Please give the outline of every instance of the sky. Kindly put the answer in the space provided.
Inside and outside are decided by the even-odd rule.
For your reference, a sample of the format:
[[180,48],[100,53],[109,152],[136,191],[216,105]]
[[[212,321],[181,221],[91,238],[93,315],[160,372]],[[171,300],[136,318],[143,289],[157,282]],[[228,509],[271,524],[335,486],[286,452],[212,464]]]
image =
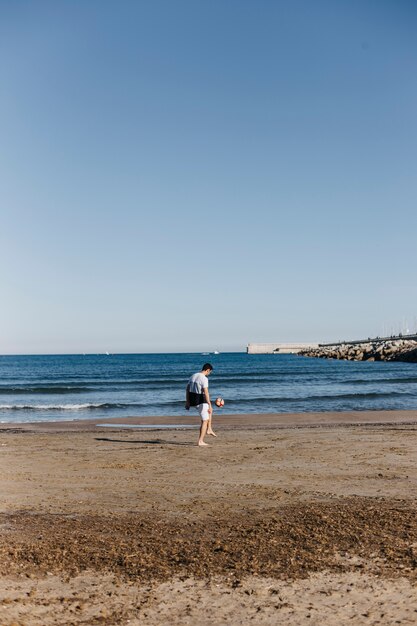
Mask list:
[[107,0],[0,0],[0,354],[244,350],[248,342],[339,341],[417,328],[416,253],[417,199],[417,4],[408,0]]

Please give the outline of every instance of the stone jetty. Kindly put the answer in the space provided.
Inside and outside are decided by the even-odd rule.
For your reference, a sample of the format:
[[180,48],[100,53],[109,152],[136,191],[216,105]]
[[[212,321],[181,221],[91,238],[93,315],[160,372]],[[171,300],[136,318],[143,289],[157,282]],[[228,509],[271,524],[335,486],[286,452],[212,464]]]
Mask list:
[[353,343],[345,343],[330,345],[320,345],[316,348],[302,350],[298,352],[298,356],[304,356],[320,358],[329,358],[342,360],[365,361],[405,361],[417,363],[417,340],[402,339],[390,340],[370,340],[369,342]]

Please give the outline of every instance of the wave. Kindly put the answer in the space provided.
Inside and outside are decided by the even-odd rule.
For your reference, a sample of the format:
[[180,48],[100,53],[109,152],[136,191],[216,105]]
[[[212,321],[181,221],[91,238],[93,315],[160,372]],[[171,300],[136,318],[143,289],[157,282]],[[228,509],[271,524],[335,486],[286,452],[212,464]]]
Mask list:
[[75,393],[80,393],[92,391],[96,389],[84,386],[72,386],[67,386],[0,386],[0,395],[18,395],[41,394],[47,395],[50,394],[59,394],[59,395]]
[[[29,379],[24,381],[9,380],[0,386],[0,395],[58,394],[85,393],[104,390],[104,389],[114,391],[131,388],[132,390],[145,391],[159,390],[172,387],[185,388],[188,380],[188,375],[181,376],[169,375],[165,376],[158,374],[146,376],[141,376],[125,379],[106,378],[105,376],[94,378],[90,375],[84,376],[80,375],[76,376],[67,375],[64,379],[45,375],[39,382]],[[262,372],[240,373],[236,374],[230,373],[221,374],[212,381],[216,387],[223,385],[228,387],[249,384],[274,384],[278,382],[302,376],[308,380],[316,379],[313,373],[299,372],[276,372],[260,371]]]
[[[185,389],[187,380],[182,379],[178,380],[174,379],[164,380],[158,380],[157,378],[152,380],[140,380],[130,381],[116,380],[112,381],[100,380],[95,381],[89,380],[85,384],[75,385],[70,383],[52,384],[16,384],[0,385],[0,395],[7,395],[52,394],[63,394],[95,392],[104,390],[109,391],[127,390],[132,391],[158,391],[172,388]],[[214,381],[217,388],[223,386],[227,388],[245,385],[250,383],[254,383],[259,385],[266,384],[270,385],[278,383],[276,377],[254,376],[250,378],[230,377],[220,377]]]
[[[46,411],[50,410],[61,411],[69,410],[73,411],[94,409],[121,408],[127,405],[116,403],[98,403],[94,404],[90,403],[85,403],[81,404],[58,404],[54,405],[42,404],[36,405],[14,404],[6,404],[0,405],[0,411],[18,411],[22,410],[27,411]],[[142,404],[137,406],[143,406]]]
[[394,392],[373,392],[371,393],[354,393],[327,395],[313,395],[298,397],[279,396],[275,397],[257,397],[233,400],[233,399],[226,401],[228,405],[255,404],[271,404],[279,402],[294,403],[318,401],[359,400],[363,400],[380,398],[401,397],[416,397],[416,394],[412,393]]
[[71,411],[105,409],[122,409],[133,408],[166,407],[168,406],[173,407],[185,406],[184,400],[171,401],[154,403],[138,403],[140,402],[128,403],[107,402],[99,403],[87,403],[53,404],[0,404],[0,411],[64,411],[69,410]]
[[340,381],[343,384],[358,384],[356,385],[365,384],[389,384],[412,383],[417,383],[417,377],[402,377],[400,378],[385,378],[365,379],[363,378],[359,379],[355,379]]
[[[387,392],[353,393],[304,395],[299,397],[293,396],[257,396],[246,398],[226,399],[226,408],[253,405],[272,406],[278,404],[294,404],[320,402],[324,403],[345,400],[353,400],[360,401],[396,398],[416,397],[416,393],[393,391]],[[108,402],[86,403],[64,403],[48,404],[44,403],[28,404],[21,403],[5,404],[0,404],[0,412],[19,411],[85,411],[123,409],[153,409],[157,415],[158,410],[164,411],[168,408],[177,409],[184,406],[184,399],[160,401],[155,398],[153,402]]]

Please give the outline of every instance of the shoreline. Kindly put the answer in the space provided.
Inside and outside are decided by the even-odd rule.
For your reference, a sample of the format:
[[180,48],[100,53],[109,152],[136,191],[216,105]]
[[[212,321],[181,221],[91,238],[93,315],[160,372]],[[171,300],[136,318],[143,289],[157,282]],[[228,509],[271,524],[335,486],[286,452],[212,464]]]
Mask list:
[[[213,419],[217,428],[235,429],[290,428],[301,428],[372,425],[377,426],[388,425],[412,425],[417,424],[417,409],[415,410],[379,410],[327,412],[283,413],[244,413],[223,415],[219,412],[215,412]],[[95,431],[102,429],[109,430],[113,424],[115,429],[122,428],[124,424],[131,426],[142,426],[140,430],[155,429],[160,425],[173,426],[178,425],[179,431],[182,426],[198,426],[200,421],[197,415],[191,413],[186,415],[172,416],[152,416],[108,417],[97,419],[81,419],[56,421],[13,422],[0,423],[0,433],[15,430],[23,431],[52,432]]]

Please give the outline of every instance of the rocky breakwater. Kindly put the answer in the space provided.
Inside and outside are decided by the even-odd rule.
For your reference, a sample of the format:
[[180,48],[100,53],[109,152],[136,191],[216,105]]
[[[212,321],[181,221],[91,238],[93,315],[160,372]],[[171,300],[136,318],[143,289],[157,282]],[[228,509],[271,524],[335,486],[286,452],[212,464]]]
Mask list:
[[304,356],[320,358],[329,358],[342,360],[365,361],[400,361],[417,362],[417,341],[404,339],[398,340],[374,340],[364,343],[349,343],[321,346],[317,348],[303,350],[298,353],[299,356]]

